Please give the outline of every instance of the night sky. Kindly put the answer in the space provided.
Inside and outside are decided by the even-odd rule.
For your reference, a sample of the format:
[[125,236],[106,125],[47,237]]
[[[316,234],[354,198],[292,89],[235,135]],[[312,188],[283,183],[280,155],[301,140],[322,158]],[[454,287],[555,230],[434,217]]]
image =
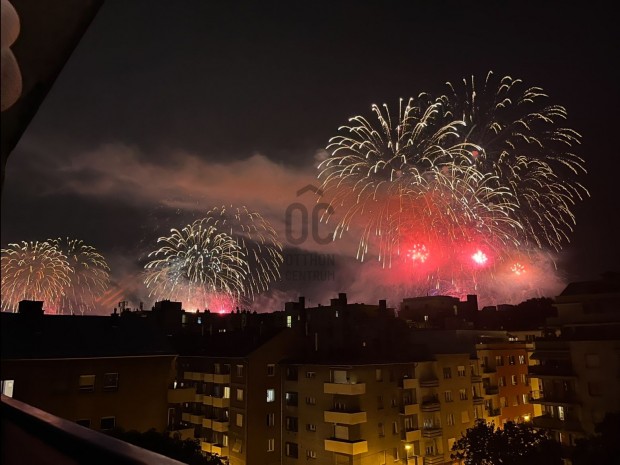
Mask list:
[[394,306],[398,296],[387,287],[370,287],[362,265],[351,258],[353,248],[342,243],[325,246],[308,241],[294,250],[284,237],[284,212],[290,203],[313,201],[296,197],[298,190],[315,181],[317,164],[329,140],[351,115],[370,114],[371,103],[397,105],[399,97],[409,98],[422,91],[445,92],[444,84],[473,76],[483,79],[488,71],[521,79],[528,85],[542,87],[553,102],[568,108],[567,126],[581,132],[583,144],[575,151],[587,161],[588,175],[580,178],[592,195],[574,209],[578,221],[570,242],[555,258],[561,282],[596,279],[606,270],[618,270],[620,264],[617,126],[619,112],[618,29],[610,11],[568,2],[378,2],[240,2],[106,0],[8,161],[2,201],[2,244],[64,236],[79,238],[96,247],[109,261],[113,283],[132,304],[151,303],[138,275],[157,237],[196,218],[215,205],[247,205],[271,221],[285,243],[288,269],[297,267],[300,259],[320,261],[322,255],[336,256],[335,262],[309,264],[330,271],[327,281],[286,278],[269,297],[277,302],[306,294],[310,303],[323,302],[338,292],[350,292],[350,302],[386,298]]

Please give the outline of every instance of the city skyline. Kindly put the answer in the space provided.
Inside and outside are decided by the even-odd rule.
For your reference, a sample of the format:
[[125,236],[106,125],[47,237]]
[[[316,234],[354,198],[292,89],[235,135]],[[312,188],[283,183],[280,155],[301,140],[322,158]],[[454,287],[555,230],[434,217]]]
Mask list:
[[[613,241],[618,235],[618,196],[612,193],[614,170],[610,169],[618,74],[612,61],[617,34],[608,16],[554,2],[528,10],[500,9],[489,4],[436,6],[420,5],[316,4],[305,6],[177,4],[173,3],[105,2],[8,161],[2,201],[2,244],[72,236],[94,246],[109,262],[113,285],[125,291],[119,300],[150,302],[140,274],[159,237],[194,221],[213,208],[230,204],[258,211],[271,222],[284,243],[282,281],[256,305],[267,306],[306,294],[320,302],[335,292],[346,291],[358,302],[388,298],[393,306],[403,294],[390,286],[395,282],[380,265],[355,261],[356,241],[320,243],[332,226],[320,224],[316,236],[298,244],[286,234],[286,208],[300,202],[312,213],[314,196],[303,192],[306,186],[318,186],[316,164],[325,158],[328,141],[353,114],[369,115],[372,102],[397,107],[399,97],[406,99],[423,90],[442,93],[444,82],[485,75],[489,71],[522,79],[529,86],[542,86],[552,102],[567,107],[567,125],[583,135],[578,152],[585,160],[588,173],[582,180],[592,195],[575,206],[576,225],[562,251],[551,256],[558,270],[554,282],[537,282],[510,303],[542,295],[553,297],[570,281],[595,279],[603,272],[617,268],[620,251]],[[329,264],[300,269],[298,257]],[[299,271],[326,271],[326,279],[312,280]]]

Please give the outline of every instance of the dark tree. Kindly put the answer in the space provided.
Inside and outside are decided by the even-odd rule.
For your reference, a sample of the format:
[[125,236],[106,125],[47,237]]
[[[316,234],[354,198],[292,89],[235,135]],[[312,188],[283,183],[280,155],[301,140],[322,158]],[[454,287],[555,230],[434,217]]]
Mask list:
[[562,465],[560,445],[550,437],[546,431],[535,429],[528,424],[507,422],[502,429],[496,429],[494,424],[487,424],[485,420],[476,420],[474,427],[468,429],[463,437],[456,441],[452,449],[451,459],[456,460],[463,460],[465,465]]
[[604,465],[614,465],[620,463],[620,412],[616,412],[607,414],[603,421],[595,426],[595,430],[596,434],[585,439],[578,439],[572,457],[573,465],[587,465],[591,464]]
[[189,465],[223,465],[222,461],[217,456],[209,454],[203,457],[199,442],[194,439],[179,440],[179,438],[172,436],[167,432],[161,433],[153,429],[147,431],[143,433],[133,430],[128,432],[118,428],[108,432],[109,435],[116,438],[142,448],[185,463]]

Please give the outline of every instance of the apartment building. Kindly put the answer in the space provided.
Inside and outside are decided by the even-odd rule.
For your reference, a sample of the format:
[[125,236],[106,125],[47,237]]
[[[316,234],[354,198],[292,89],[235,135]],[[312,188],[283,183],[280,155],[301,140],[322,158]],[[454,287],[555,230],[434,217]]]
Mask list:
[[2,393],[57,416],[96,430],[106,430],[118,427],[128,430],[144,431],[153,428],[163,431],[166,426],[166,395],[173,371],[175,355],[164,337],[142,319],[122,320],[117,317],[43,315],[43,302],[23,301],[20,305],[20,313],[1,313],[2,346],[1,359]]
[[620,312],[620,280],[618,274],[609,274],[596,281],[571,283],[555,300],[558,316],[547,321],[550,329],[545,338],[537,339],[532,357],[539,363],[530,367],[530,377],[540,380],[540,390],[534,393],[533,401],[541,406],[543,414],[534,418],[534,425],[551,429],[560,443],[569,448],[574,445],[576,439],[594,433],[596,424],[602,421],[607,413],[620,411]]

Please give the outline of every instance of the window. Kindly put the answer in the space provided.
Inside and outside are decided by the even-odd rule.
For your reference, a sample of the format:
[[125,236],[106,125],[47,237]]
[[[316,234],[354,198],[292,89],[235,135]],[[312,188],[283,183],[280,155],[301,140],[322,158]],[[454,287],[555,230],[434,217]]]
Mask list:
[[519,396],[514,396],[513,400],[513,404],[511,405],[515,406],[518,406],[519,404]]
[[267,376],[275,376],[275,365],[273,364],[268,364],[267,367]]
[[95,381],[95,375],[80,375],[79,378],[79,390],[82,391],[86,392],[90,392],[94,391]]
[[519,359],[519,363],[520,365],[524,365],[525,363],[525,356],[523,355],[519,355],[518,358]]
[[294,443],[287,442],[285,445],[285,455],[288,457],[298,458],[298,444]]
[[268,413],[267,416],[267,426],[269,426],[271,427],[275,425],[275,414],[273,413]]
[[391,404],[392,407],[396,407],[398,406],[398,402],[396,398],[394,397],[392,397]]
[[312,379],[316,377],[316,372],[312,371],[307,371],[306,374],[306,378],[311,379]]
[[104,391],[113,391],[118,390],[118,373],[105,373],[103,376],[103,387]]
[[500,397],[500,405],[503,409],[503,407],[507,407],[507,401],[506,397]]
[[527,394],[521,394],[521,403],[524,404],[524,405],[529,403],[529,399]]
[[515,357],[514,355],[510,355],[509,357],[508,355],[508,359],[509,365],[515,365],[516,363]]
[[382,369],[376,369],[376,381],[380,382],[383,381]]
[[465,368],[465,366],[458,366],[457,368],[457,372],[459,377],[465,377],[466,373]]
[[241,453],[242,449],[242,443],[243,445],[242,439],[238,438],[236,439],[232,449],[234,452]]
[[469,423],[470,419],[469,418],[469,412],[466,410],[461,412],[461,423]]
[[558,416],[559,420],[564,421],[565,419],[565,410],[563,406],[559,406],[557,407],[558,411]]
[[241,402],[242,401],[244,400],[244,392],[242,388],[237,388],[236,391],[236,400]]
[[267,389],[266,394],[266,400],[268,403],[273,402],[275,402],[275,389]]
[[381,421],[379,424],[378,422],[378,434],[380,438],[384,437],[385,435],[385,430],[384,425]]
[[314,397],[306,397],[306,404],[309,405],[316,405],[316,398]]
[[275,449],[275,438],[270,438],[269,440],[268,438],[267,451],[269,452],[273,452]]
[[[393,450],[393,454],[394,462],[400,461],[399,460],[399,450],[398,448],[394,448]],[[425,318],[427,318],[426,316]]]
[[528,385],[527,375],[526,374],[522,374],[520,375],[521,379],[521,384],[526,385]]
[[586,354],[586,368],[596,368],[600,366],[600,359],[598,354]]
[[459,393],[460,400],[466,400],[468,399],[467,390],[465,389],[461,389],[460,388]]
[[223,393],[223,398],[228,399],[230,398],[230,387],[228,386],[224,386]]
[[298,418],[296,417],[289,417],[287,416],[285,420],[285,424],[286,428],[287,431],[296,432],[298,431]]
[[516,384],[517,386],[518,382],[517,375],[511,375],[511,385],[515,386]]
[[452,395],[452,391],[449,390],[444,392],[444,396],[445,402],[452,402],[453,400]]
[[381,396],[377,396],[377,407],[378,409],[382,409],[384,408],[383,401],[383,396],[379,395]]
[[243,375],[243,365],[236,365],[236,376],[238,377],[242,377]]
[[13,397],[14,381],[15,380],[2,380],[1,383],[1,390],[2,394],[8,397]]
[[[285,397],[286,405],[291,406],[297,406],[298,404],[298,393],[296,392],[286,392]],[[275,398],[275,393],[274,395],[274,400]]]
[[306,424],[306,430],[312,432],[316,432],[316,425],[314,424]]
[[446,418],[446,422],[448,426],[454,426],[455,422],[454,416],[451,412],[450,414],[447,414]]
[[290,381],[297,381],[298,377],[298,371],[296,367],[287,367],[286,370],[286,379]]
[[506,385],[506,381],[505,376],[500,376],[498,379],[498,386],[501,387],[505,386]]
[[214,363],[214,373],[217,374],[221,374],[221,367],[220,363]]
[[316,459],[317,457],[316,451],[309,449],[308,449],[306,453],[307,460],[308,459]]
[[500,355],[499,355],[495,357],[496,365],[497,366],[502,366],[504,365],[503,361],[503,357]]
[[287,315],[286,318],[286,326],[289,328],[293,327],[292,326],[292,317],[291,315]]
[[76,420],[76,424],[88,428],[90,428],[91,423],[90,419],[78,419],[80,420]]
[[236,413],[236,426],[241,427],[243,427],[243,414],[241,413]]
[[109,430],[114,428],[115,426],[115,417],[102,417],[100,421],[100,429],[103,430]]
[[398,422],[393,422],[393,429],[392,427],[393,434],[398,434],[399,430],[398,432]]
[[447,367],[446,367],[444,368],[443,369],[443,378],[445,379],[449,379],[452,377],[451,374],[451,368]]

